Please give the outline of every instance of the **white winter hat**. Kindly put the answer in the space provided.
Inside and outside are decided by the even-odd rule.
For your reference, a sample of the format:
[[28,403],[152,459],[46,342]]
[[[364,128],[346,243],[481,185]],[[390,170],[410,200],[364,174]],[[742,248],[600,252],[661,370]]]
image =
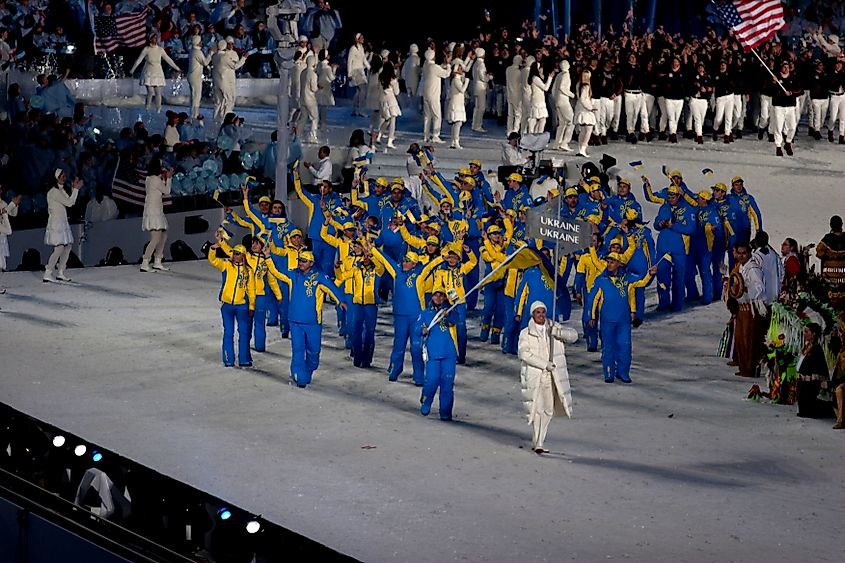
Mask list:
[[226,40],[227,43],[234,43],[234,37],[231,36],[227,36],[225,40]]
[[484,58],[486,53],[485,49],[479,47],[475,49],[475,53],[476,57],[480,58]]
[[561,70],[565,72],[569,70],[570,69],[570,65],[569,61],[565,60],[561,60],[560,66]]
[[448,52],[453,52],[456,45],[456,43],[455,42],[450,42],[447,47]]
[[433,50],[429,49],[424,53],[424,56],[425,60],[430,61],[434,61],[435,57],[435,54]]
[[227,47],[227,42],[224,40],[226,39],[220,39],[217,44],[218,50],[225,50]]
[[191,37],[191,42],[193,46],[199,46],[201,43],[201,36],[197,35]]
[[298,38],[298,42],[308,42],[308,38],[304,35],[300,35]]
[[63,173],[64,172],[62,168],[56,168],[54,172],[54,176],[57,181],[59,178]]
[[839,38],[837,35],[831,34],[828,38],[829,42],[835,45],[838,45],[839,43]]
[[513,58],[513,64],[516,65],[521,65],[523,61],[521,55],[516,54]]
[[316,56],[312,53],[311,53],[306,56],[305,60],[306,66],[311,67],[316,67],[317,61]]
[[380,54],[382,59],[386,59],[389,57],[390,53],[390,51],[386,49],[383,49]]
[[530,307],[530,313],[533,314],[537,309],[542,308],[547,310],[546,304],[541,301],[537,300],[532,303]]
[[411,44],[409,48],[409,52],[413,54],[415,54],[419,52],[419,47],[415,44]]

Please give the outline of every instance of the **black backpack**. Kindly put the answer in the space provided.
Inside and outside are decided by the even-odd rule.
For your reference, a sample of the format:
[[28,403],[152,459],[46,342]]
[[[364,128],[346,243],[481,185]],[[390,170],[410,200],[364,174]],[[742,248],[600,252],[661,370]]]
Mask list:
[[113,266],[126,265],[127,261],[125,260],[123,250],[119,247],[111,247],[107,252],[105,259],[101,260],[99,263],[100,266]]

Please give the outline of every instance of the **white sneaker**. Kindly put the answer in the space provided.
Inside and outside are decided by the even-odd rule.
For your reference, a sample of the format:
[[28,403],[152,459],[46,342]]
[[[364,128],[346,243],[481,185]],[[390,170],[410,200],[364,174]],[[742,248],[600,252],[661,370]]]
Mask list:
[[156,270],[165,271],[169,271],[170,269],[164,266],[161,261],[156,261],[152,264],[152,268]]
[[150,263],[146,261],[142,261],[141,265],[140,266],[140,271],[143,272],[151,272],[152,270]]
[[68,282],[72,281],[72,279],[68,277],[67,277],[63,271],[58,271],[56,277],[57,280]]
[[462,146],[458,143],[452,143],[449,148],[452,149],[456,149],[461,150],[462,148]]
[[43,275],[42,281],[45,283],[54,283],[57,281],[56,280],[51,273],[45,272],[44,277]]
[[567,145],[562,145],[558,147],[558,149],[564,152],[572,152],[573,150],[572,148]]
[[584,150],[583,151],[579,151],[576,155],[577,156],[588,158],[589,158],[589,154]]
[[439,137],[435,137],[430,141],[436,144],[442,144],[446,143]]
[[396,148],[394,143],[392,139],[390,140],[388,140],[387,145],[386,143],[387,148],[395,149]]

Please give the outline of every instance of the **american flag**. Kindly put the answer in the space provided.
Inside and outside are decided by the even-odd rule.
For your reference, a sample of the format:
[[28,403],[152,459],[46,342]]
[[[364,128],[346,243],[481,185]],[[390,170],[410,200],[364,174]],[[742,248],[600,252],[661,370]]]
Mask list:
[[718,15],[733,32],[740,44],[747,50],[751,50],[766,42],[779,30],[785,27],[784,13],[783,6],[780,0],[729,0],[721,2],[714,2],[714,6]]
[[[116,200],[143,207],[144,206],[146,191],[145,182],[147,175],[145,170],[134,165],[130,162],[120,158],[114,177],[112,187],[112,197]],[[165,207],[172,204],[172,196],[163,196],[163,204]]]
[[136,12],[110,16],[95,16],[94,21],[95,45],[96,52],[110,53],[120,48],[131,48],[144,47],[146,40],[146,21],[149,8]]

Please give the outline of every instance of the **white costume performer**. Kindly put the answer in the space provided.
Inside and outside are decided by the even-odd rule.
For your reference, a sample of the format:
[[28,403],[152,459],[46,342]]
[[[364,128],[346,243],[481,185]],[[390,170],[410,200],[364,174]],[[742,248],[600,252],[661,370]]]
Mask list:
[[513,58],[513,64],[506,69],[506,86],[508,110],[507,131],[509,133],[519,131],[522,120],[523,107],[522,106],[522,88],[520,80],[522,76],[522,57],[516,54]]
[[557,129],[554,143],[551,147],[569,152],[571,149],[569,146],[574,130],[574,113],[571,100],[576,96],[571,90],[570,63],[565,60],[560,63],[560,72],[555,79],[552,86],[552,99],[554,103],[557,123]]
[[[522,399],[527,411],[528,423],[533,426],[532,450],[539,454],[547,452],[544,443],[550,422],[554,415],[572,417],[572,400],[566,360],[564,343],[574,343],[579,336],[575,330],[554,323],[549,319],[545,319],[544,324],[537,324],[533,317],[519,334],[518,353],[521,364],[520,378],[522,389]],[[546,309],[545,304],[536,300],[530,307],[532,315],[539,309]],[[550,335],[555,340],[553,348],[550,352]]]
[[531,65],[536,61],[533,56],[527,56],[524,61],[524,66],[521,70],[519,83],[522,91],[522,113],[520,127],[520,131],[523,135],[528,132],[528,122],[531,106],[531,96],[532,92],[531,85],[528,79]]
[[235,71],[243,66],[246,61],[246,57],[239,57],[235,51],[228,48],[226,40],[219,40],[218,45],[218,51],[212,56],[212,79],[215,105],[214,114],[214,119],[221,122],[226,114],[233,112],[235,106],[236,86],[236,78]]
[[327,114],[328,107],[335,105],[335,101],[332,91],[332,84],[335,78],[335,72],[333,68],[329,63],[328,58],[319,62],[317,74],[318,76],[318,89],[316,96],[319,112],[319,125],[323,130],[327,130],[328,125]]
[[468,86],[468,80],[463,72],[463,67],[460,63],[454,64],[454,70],[450,82],[450,87],[446,105],[446,121],[451,124],[451,141],[450,148],[457,149],[461,149],[460,140],[460,130],[463,124],[466,120],[466,93]]
[[139,56],[129,72],[133,74],[139,65],[144,61],[144,66],[141,77],[140,83],[146,87],[146,100],[145,107],[148,111],[151,107],[153,95],[156,97],[156,107],[160,112],[162,104],[161,89],[165,84],[165,78],[162,66],[162,59],[175,70],[181,72],[180,68],[176,65],[163,48],[158,45],[158,40],[156,35],[152,35],[149,40],[149,44],[143,48]]
[[541,75],[535,75],[531,80],[530,86],[531,92],[530,105],[528,109],[528,127],[530,133],[540,134],[544,131],[547,118],[549,114],[545,98],[546,93],[549,89],[554,78],[552,74],[544,80]]
[[8,204],[0,198],[0,272],[7,270],[7,259],[10,255],[7,237],[12,234],[11,224],[9,218],[17,215],[18,211],[18,203],[21,199],[17,197]]
[[[64,188],[65,175],[62,169],[56,169],[54,173],[55,183],[47,194],[48,220],[44,238],[45,245],[55,247],[49,259],[42,280],[46,282],[53,282],[57,280],[70,281],[64,272],[70,253],[72,244],[74,240],[67,216],[67,209],[75,204],[82,182],[78,177],[74,182],[72,188],[71,195],[68,195]],[[52,274],[57,267],[55,279]]]
[[404,80],[408,96],[412,98],[418,96],[418,90],[420,82],[420,73],[421,69],[420,62],[420,58],[418,54],[419,49],[416,44],[411,44],[408,55],[403,64],[401,70],[401,78]]
[[370,122],[369,129],[376,132],[381,122],[380,113],[381,107],[382,89],[378,79],[378,72],[370,69],[370,73],[366,91],[366,106],[370,113]]
[[350,85],[356,88],[355,95],[353,101],[352,116],[363,116],[362,107],[365,103],[367,91],[368,77],[368,73],[370,65],[363,47],[363,37],[360,33],[355,35],[355,42],[350,48],[347,57],[347,73]]
[[150,231],[150,241],[143,256],[140,270],[144,272],[150,272],[150,259],[154,257],[152,268],[159,270],[168,270],[162,263],[167,235],[168,224],[164,214],[163,197],[170,195],[171,185],[169,174],[165,174],[165,179],[159,174],[149,174],[144,182],[146,191],[142,223],[142,231]]
[[436,65],[435,60],[435,53],[429,49],[424,55],[425,61],[423,68],[423,110],[424,120],[423,138],[425,142],[431,141],[435,143],[443,143],[440,137],[441,119],[441,99],[442,81],[450,76],[450,70],[444,65]]
[[317,143],[317,133],[319,126],[319,115],[316,95],[318,90],[318,79],[316,71],[316,58],[313,54],[309,54],[306,58],[306,66],[301,75],[300,80],[300,107],[302,112],[300,118],[301,123],[300,130],[304,129],[306,119],[310,120],[310,129],[309,134],[306,138],[306,142],[313,143]]
[[386,127],[388,136],[387,145],[388,148],[395,148],[394,142],[395,138],[396,118],[402,114],[397,97],[400,92],[399,84],[397,79],[393,78],[387,87],[382,89],[382,94],[380,111],[381,121],[378,134],[378,139],[380,139]]
[[596,115],[597,109],[594,104],[590,82],[591,74],[586,70],[582,75],[578,89],[578,96],[575,111],[575,122],[579,127],[579,144],[578,155],[586,157],[588,156],[586,149],[594,128],[597,122]]
[[190,89],[190,115],[191,119],[195,119],[199,115],[199,111],[202,95],[202,88],[203,70],[211,63],[211,56],[204,54],[201,45],[201,36],[193,36],[191,39],[192,43],[192,47],[189,59],[188,74],[188,82]]
[[486,67],[484,58],[486,53],[484,49],[479,47],[475,49],[476,58],[472,67],[472,92],[474,104],[472,123],[472,130],[478,132],[487,132],[483,128],[483,120],[486,109],[489,76]]

